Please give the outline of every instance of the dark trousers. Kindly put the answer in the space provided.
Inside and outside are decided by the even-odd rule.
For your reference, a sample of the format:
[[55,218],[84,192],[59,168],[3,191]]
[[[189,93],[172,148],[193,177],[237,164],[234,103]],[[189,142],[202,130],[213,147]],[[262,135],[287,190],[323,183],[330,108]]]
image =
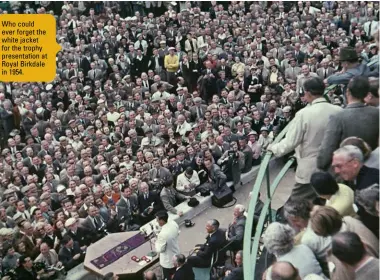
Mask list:
[[163,272],[164,280],[171,280],[176,270],[175,266],[174,268],[166,268],[162,267]]
[[211,260],[206,260],[198,256],[191,256],[187,258],[188,265],[189,263],[192,267],[203,268],[207,268],[211,266]]

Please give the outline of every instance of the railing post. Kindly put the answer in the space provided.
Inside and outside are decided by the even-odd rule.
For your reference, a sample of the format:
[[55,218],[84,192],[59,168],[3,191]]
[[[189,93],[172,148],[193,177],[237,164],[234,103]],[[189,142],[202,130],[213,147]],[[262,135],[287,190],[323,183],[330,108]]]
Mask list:
[[[267,191],[267,198],[269,201],[269,210],[268,215],[269,215],[268,219],[269,217],[269,222],[272,223],[272,215],[271,206],[271,202],[272,196],[271,198],[270,183],[270,173],[269,169],[270,168],[266,168],[266,175]],[[269,167],[269,165],[267,166]]]

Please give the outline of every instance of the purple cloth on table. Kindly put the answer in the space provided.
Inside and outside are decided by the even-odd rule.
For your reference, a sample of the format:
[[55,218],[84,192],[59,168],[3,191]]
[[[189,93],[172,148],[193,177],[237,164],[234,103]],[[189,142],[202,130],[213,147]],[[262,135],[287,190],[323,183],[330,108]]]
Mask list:
[[99,269],[101,269],[109,265],[125,255],[131,251],[142,245],[142,244],[146,242],[146,240],[145,236],[140,233],[138,233],[127,240],[121,243],[115,247],[107,251],[107,252],[93,260],[90,262],[94,265]]

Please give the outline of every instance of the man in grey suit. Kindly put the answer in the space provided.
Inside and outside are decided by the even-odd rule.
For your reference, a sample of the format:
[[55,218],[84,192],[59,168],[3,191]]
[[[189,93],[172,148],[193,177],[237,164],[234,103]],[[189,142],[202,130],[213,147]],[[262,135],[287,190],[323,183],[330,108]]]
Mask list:
[[294,58],[292,58],[288,61],[290,62],[290,66],[285,69],[285,78],[288,83],[293,83],[297,81],[297,77],[300,73],[301,72],[301,68],[296,65],[296,59]]
[[332,254],[350,271],[352,270],[355,274],[355,279],[358,280],[379,279],[379,259],[373,257],[368,254],[362,241],[356,233],[352,232],[340,232],[333,237],[332,244]]
[[348,137],[355,136],[364,140],[373,150],[378,146],[379,132],[379,112],[378,108],[365,105],[364,100],[369,91],[369,82],[367,77],[358,76],[353,78],[352,78],[348,85],[346,94],[348,106],[339,113],[330,117],[322,143],[319,149],[318,159],[317,163],[319,168],[324,170],[328,169],[332,160],[333,152],[338,149],[341,142]]
[[175,207],[176,206],[183,201],[187,199],[187,196],[184,195],[179,193],[174,187],[173,180],[165,182],[164,188],[162,190],[160,194],[160,197],[164,207],[166,211],[171,212],[169,213],[175,214],[180,216],[184,215],[182,211],[178,211]]
[[262,118],[265,116],[269,108],[269,103],[267,101],[267,96],[265,95],[261,95],[260,99],[261,101],[256,103],[257,110],[259,111]]
[[298,75],[297,79],[296,92],[299,96],[300,92],[303,92],[303,88],[304,82],[308,79],[312,77],[318,77],[318,75],[316,73],[310,72],[308,65],[304,64],[301,69],[302,74]]
[[323,79],[327,79],[329,76],[333,74],[335,70],[331,67],[329,67],[329,63],[327,59],[323,59],[320,65],[322,66],[316,70],[316,72],[319,77]]
[[88,73],[89,80],[90,78],[94,83],[94,81],[99,80],[102,78],[102,71],[100,69],[96,68],[96,66],[94,62],[92,62],[90,66],[91,66],[91,70]]
[[222,171],[219,167],[219,166],[215,164],[209,159],[205,159],[204,161],[204,165],[207,170],[209,178],[210,188],[210,190],[217,188],[220,188],[225,185],[227,181],[227,177]]
[[171,179],[172,181],[172,175],[168,169],[164,167],[161,166],[161,162],[159,158],[155,158],[153,161],[153,164],[154,168],[150,170],[149,170],[148,174],[149,180],[153,180],[156,179],[160,180],[164,182]]
[[190,108],[190,112],[193,120],[203,118],[205,113],[207,109],[207,105],[205,105],[201,104],[202,100],[203,99],[199,97],[195,97],[197,98],[194,98],[194,103],[195,105]]
[[234,218],[233,222],[229,225],[228,229],[226,232],[226,238],[230,244],[229,247],[231,250],[236,251],[241,250],[243,246],[243,242],[244,232],[245,228],[246,218],[244,215],[245,209],[243,205],[239,204],[238,204],[234,207],[234,211],[233,214]]

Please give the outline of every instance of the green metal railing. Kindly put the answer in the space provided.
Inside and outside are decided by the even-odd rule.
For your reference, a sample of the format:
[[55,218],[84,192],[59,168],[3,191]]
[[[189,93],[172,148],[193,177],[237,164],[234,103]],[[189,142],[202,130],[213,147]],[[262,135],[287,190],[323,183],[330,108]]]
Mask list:
[[[255,280],[256,265],[260,239],[267,218],[271,224],[272,220],[271,200],[280,182],[293,163],[295,158],[290,158],[271,184],[270,185],[269,166],[273,153],[268,151],[263,158],[256,180],[254,184],[248,209],[248,214],[245,229],[243,251],[243,263],[244,279],[249,280]],[[252,232],[255,210],[255,206],[258,200],[260,189],[265,177],[266,181],[267,187],[267,197],[260,215],[253,240],[252,239]],[[289,123],[275,139],[272,144],[276,144],[282,140],[287,132],[289,127]]]

